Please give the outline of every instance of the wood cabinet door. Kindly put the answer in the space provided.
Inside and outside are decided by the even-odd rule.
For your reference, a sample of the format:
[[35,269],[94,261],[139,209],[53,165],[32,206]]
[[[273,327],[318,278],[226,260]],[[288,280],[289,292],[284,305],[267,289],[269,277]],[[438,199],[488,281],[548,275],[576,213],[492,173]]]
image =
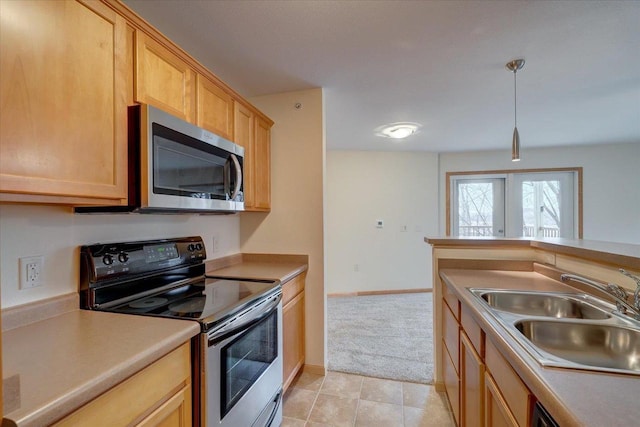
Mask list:
[[255,141],[253,153],[254,161],[254,173],[253,177],[254,189],[254,208],[257,210],[268,211],[271,207],[271,174],[270,176],[271,154],[270,148],[271,142],[271,126],[267,121],[256,115],[255,134]]
[[142,32],[136,31],[136,59],[135,63],[136,71],[135,98],[137,102],[150,104],[191,123],[195,123],[195,73],[188,64],[165,47]]
[[287,389],[304,363],[305,357],[305,304],[304,291],[302,291],[283,307],[283,374],[284,390]]
[[241,146],[245,149],[244,156],[244,172],[243,176],[244,182],[243,186],[245,203],[245,210],[251,211],[254,206],[254,184],[253,149],[255,134],[255,121],[253,112],[239,102],[234,102],[234,139],[235,143]]
[[205,77],[198,74],[196,78],[197,80],[197,88],[196,92],[197,102],[197,126],[201,127],[217,134],[229,140],[234,140],[234,103],[233,98],[213,82]]
[[443,340],[442,354],[445,389],[449,400],[456,424],[456,425],[460,425],[460,383],[458,374],[451,359],[451,356],[448,351],[446,345]]
[[466,333],[462,331],[460,338],[460,401],[462,425],[468,427],[480,427],[484,426],[484,380],[485,366],[481,358],[476,351]]
[[489,372],[485,372],[485,393],[484,397],[485,401],[485,425],[488,427],[519,427],[514,417],[510,411],[496,384],[488,373]]
[[460,327],[458,322],[449,308],[446,304],[443,304],[442,312],[443,324],[443,339],[448,348],[455,370],[458,374],[460,372],[459,357],[459,345]]
[[[59,1],[0,1],[2,53],[0,63],[0,187],[2,200],[51,202],[72,204],[80,198],[85,202],[100,198],[100,204],[119,204],[126,197],[127,101],[127,84],[131,81],[132,69],[127,68],[127,56],[134,52],[127,36],[127,25],[124,19],[101,2]],[[30,199],[24,195],[37,195]]]
[[172,397],[136,426],[141,427],[191,427],[191,391],[190,387],[184,387]]

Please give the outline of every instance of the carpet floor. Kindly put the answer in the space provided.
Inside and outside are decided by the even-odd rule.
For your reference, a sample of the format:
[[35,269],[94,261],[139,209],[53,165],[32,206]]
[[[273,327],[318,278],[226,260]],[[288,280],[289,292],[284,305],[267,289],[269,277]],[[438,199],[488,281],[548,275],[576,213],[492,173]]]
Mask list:
[[408,293],[383,295],[327,298],[328,350],[328,370],[357,374],[374,377],[428,384],[433,383],[433,334],[432,293]]

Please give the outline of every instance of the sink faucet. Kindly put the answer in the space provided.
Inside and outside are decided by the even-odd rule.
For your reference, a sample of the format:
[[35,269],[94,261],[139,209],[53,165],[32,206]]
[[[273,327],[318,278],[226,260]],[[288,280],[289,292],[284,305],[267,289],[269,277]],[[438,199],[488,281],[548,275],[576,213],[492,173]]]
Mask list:
[[633,319],[640,320],[640,279],[620,268],[620,272],[635,280],[638,286],[634,294],[634,305],[629,304],[627,300],[627,291],[622,287],[616,284],[610,283],[605,285],[578,275],[570,274],[562,274],[560,277],[562,281],[572,280],[592,287],[606,293],[615,300],[617,311],[622,314],[627,315],[627,312],[631,312]]
[[624,269],[620,267],[619,272],[635,281],[636,283],[636,289],[634,293],[634,306],[638,309],[640,309],[640,277],[632,274],[628,272]]

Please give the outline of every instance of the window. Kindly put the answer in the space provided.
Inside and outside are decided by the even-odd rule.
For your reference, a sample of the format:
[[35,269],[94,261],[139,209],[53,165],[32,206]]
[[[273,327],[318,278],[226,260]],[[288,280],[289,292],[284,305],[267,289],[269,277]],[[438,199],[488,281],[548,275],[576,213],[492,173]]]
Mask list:
[[581,168],[561,170],[542,170],[459,173],[447,173],[447,191],[450,196],[447,208],[447,235],[470,237],[486,236],[543,238],[547,237],[580,238],[582,234],[580,205],[581,189]]

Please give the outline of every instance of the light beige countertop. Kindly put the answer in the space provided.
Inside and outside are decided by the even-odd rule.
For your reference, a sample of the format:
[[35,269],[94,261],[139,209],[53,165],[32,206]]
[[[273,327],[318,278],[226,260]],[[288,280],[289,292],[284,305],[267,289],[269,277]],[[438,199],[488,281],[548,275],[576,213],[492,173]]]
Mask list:
[[549,238],[540,239],[522,238],[478,237],[425,237],[424,241],[436,247],[472,247],[476,248],[517,247],[529,247],[599,262],[603,262],[637,271],[640,270],[640,245],[577,239]]
[[547,367],[543,367],[512,337],[497,322],[488,311],[466,288],[472,287],[576,292],[576,289],[536,272],[444,269],[441,273],[441,278],[452,287],[461,302],[469,307],[475,319],[490,339],[512,365],[531,391],[561,426],[579,426],[637,425],[640,418],[640,408],[638,401],[640,394],[640,376],[615,374]]
[[2,332],[4,403],[3,426],[39,426],[48,425],[75,410],[152,363],[198,334],[201,328],[196,321],[137,316],[74,309],[42,320],[38,320]]
[[224,278],[263,280],[278,280],[284,283],[296,276],[306,271],[308,267],[308,257],[305,255],[279,255],[257,254],[240,254],[242,255],[233,256],[220,260],[208,261],[206,274]]

